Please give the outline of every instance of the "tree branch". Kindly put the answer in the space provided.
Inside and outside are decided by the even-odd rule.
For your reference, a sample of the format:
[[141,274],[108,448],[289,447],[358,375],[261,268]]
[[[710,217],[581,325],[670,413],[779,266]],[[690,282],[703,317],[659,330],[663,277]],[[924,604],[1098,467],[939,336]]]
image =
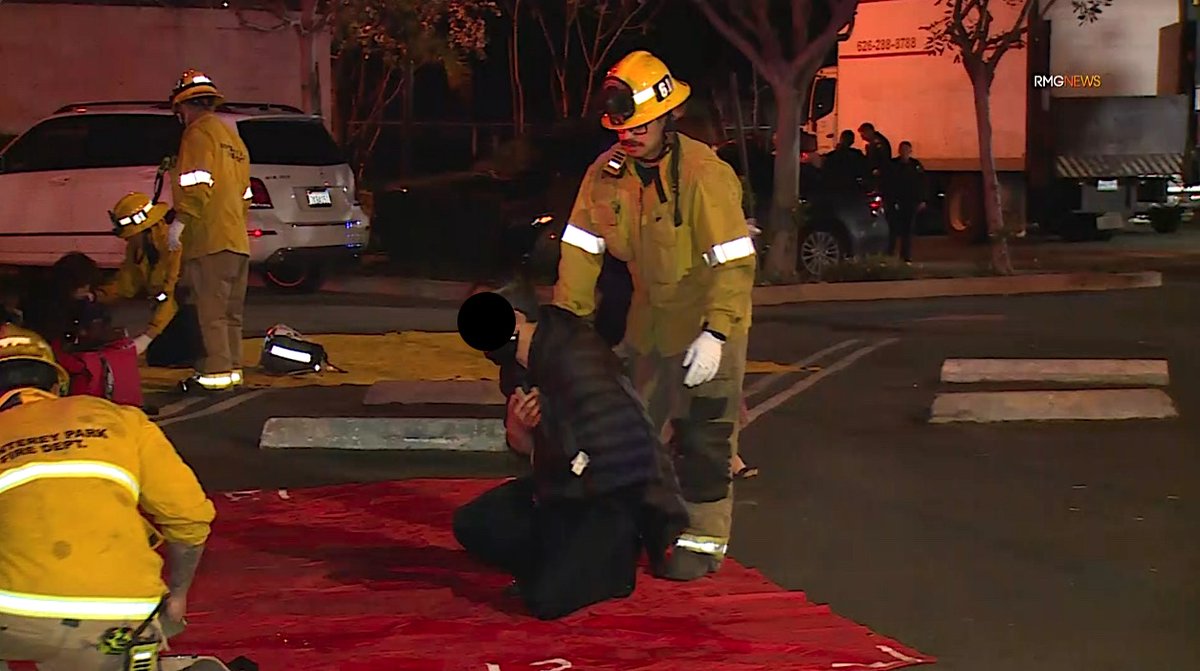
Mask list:
[[709,0],[692,0],[698,7],[713,27],[742,53],[762,75],[766,79],[774,85],[784,86],[784,73],[779,72],[776,67],[771,67],[758,52],[750,41],[736,30],[723,18],[719,14]]
[[831,17],[829,22],[818,36],[807,45],[789,64],[789,78],[794,82],[806,65],[820,62],[830,50],[842,28],[852,21],[856,12],[858,0],[830,0]]
[[755,37],[757,32],[755,24],[746,12],[746,4],[742,2],[734,2],[729,4],[730,13],[737,21],[748,36]]
[[796,48],[797,45],[804,44],[807,40],[811,16],[812,2],[804,0],[792,0],[792,30],[793,57],[797,55],[800,50]]
[[786,60],[783,53],[782,47],[775,28],[771,23],[769,15],[769,0],[754,0],[753,10],[756,27],[755,33],[764,49],[764,54],[768,60],[782,61]]
[[998,43],[991,55],[984,54],[984,62],[989,68],[994,69],[1004,54],[1010,49],[1020,43],[1022,37],[1028,30],[1029,14],[1033,0],[1024,0],[1024,4],[1016,19],[1012,28],[997,37]]

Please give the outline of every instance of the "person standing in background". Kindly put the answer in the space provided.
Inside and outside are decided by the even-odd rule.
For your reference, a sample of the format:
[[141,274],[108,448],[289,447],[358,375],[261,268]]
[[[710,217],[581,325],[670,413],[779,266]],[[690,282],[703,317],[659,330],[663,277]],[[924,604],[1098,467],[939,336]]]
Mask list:
[[226,391],[242,384],[242,324],[249,269],[249,240],[246,223],[251,197],[248,150],[236,131],[217,117],[215,111],[224,99],[211,79],[194,69],[184,72],[171,95],[171,105],[184,127],[172,188],[176,221],[169,226],[169,249],[182,247],[183,279],[198,313],[205,354],[197,363],[195,374],[181,384],[181,391]]
[[920,161],[913,157],[913,148],[910,141],[902,141],[899,146],[899,155],[894,159],[891,171],[889,203],[891,207],[889,219],[889,253],[897,253],[907,264],[912,262],[912,244],[917,218],[927,207],[929,185],[926,173]]

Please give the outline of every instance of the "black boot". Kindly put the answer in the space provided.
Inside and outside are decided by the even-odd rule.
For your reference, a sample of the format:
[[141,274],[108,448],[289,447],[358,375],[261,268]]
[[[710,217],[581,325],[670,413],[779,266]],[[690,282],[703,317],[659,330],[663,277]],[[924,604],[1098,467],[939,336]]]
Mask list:
[[676,547],[673,550],[667,560],[661,577],[671,580],[680,581],[692,581],[716,572],[720,566],[720,561],[714,556]]

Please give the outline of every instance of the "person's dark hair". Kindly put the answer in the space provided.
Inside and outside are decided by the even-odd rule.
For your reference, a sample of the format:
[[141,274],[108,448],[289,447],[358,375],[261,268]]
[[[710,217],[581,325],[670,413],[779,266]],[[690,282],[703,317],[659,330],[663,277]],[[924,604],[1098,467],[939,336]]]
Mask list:
[[849,130],[843,130],[840,135],[840,142],[847,144],[853,144],[855,140],[855,135],[853,131]]
[[912,143],[906,140],[899,143],[898,148],[902,149],[906,147],[910,149],[912,149]]
[[875,129],[872,123],[868,122],[863,122],[859,127],[858,131],[874,131]]
[[64,294],[68,294],[80,288],[87,286],[95,286],[100,283],[101,273],[99,266],[88,255],[78,252],[72,252],[58,259],[51,269],[52,280],[58,289]]

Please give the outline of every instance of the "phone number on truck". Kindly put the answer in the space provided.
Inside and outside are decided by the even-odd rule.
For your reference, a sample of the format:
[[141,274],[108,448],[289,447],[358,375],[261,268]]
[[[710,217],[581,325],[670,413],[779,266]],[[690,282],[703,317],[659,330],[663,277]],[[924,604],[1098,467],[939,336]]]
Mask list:
[[857,40],[855,43],[856,50],[862,52],[900,50],[914,50],[918,48],[918,37],[899,37],[897,38],[885,38],[865,40]]

